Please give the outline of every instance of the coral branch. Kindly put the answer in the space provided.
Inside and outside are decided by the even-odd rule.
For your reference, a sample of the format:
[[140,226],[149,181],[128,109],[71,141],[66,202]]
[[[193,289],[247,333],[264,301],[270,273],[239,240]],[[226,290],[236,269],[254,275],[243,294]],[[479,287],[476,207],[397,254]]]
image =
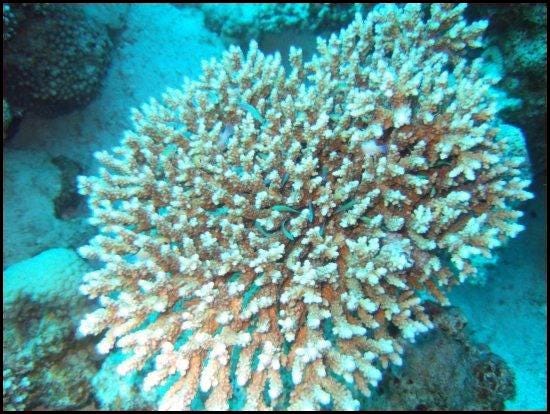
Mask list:
[[101,299],[102,307],[82,321],[80,331],[86,335],[108,330],[98,348],[106,353],[115,345],[133,353],[118,367],[121,374],[140,368],[157,352],[155,368],[144,377],[147,390],[177,376],[161,402],[161,409],[186,409],[199,391],[209,409],[226,409],[237,388],[246,389],[245,408],[358,409],[351,386],[367,397],[389,363],[400,365],[404,345],[433,326],[422,307],[419,291],[427,291],[446,304],[443,288],[476,276],[475,258],[490,257],[493,249],[522,230],[514,204],[529,198],[523,142],[511,144],[497,117],[493,81],[480,70],[481,61],[466,59],[466,50],[479,47],[487,21],[467,24],[462,15],[465,5],[432,5],[428,18],[420,5],[379,5],[365,18],[358,15],[351,25],[328,40],[318,39],[318,55],[303,65],[301,50],[290,49],[291,71],[287,77],[280,55],[264,56],[253,41],[246,56],[234,46],[218,61],[205,62],[199,81],[186,81],[183,91],[167,90],[163,104],[154,100],[133,112],[134,126],[111,156],[103,151],[96,155],[104,166],[99,177],[80,177],[80,191],[88,196],[94,223],[102,232],[80,251],[83,256],[105,262],[105,268],[87,275],[81,291]]

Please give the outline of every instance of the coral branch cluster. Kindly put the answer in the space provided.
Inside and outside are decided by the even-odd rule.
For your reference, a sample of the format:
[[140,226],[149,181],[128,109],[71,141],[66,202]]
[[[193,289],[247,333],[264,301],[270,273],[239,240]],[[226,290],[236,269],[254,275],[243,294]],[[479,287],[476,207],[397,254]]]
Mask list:
[[187,409],[198,392],[208,409],[228,409],[237,392],[245,396],[244,409],[358,409],[359,395],[368,396],[389,363],[400,365],[404,344],[433,326],[421,305],[420,292],[427,291],[446,304],[443,288],[476,276],[475,259],[492,256],[492,250],[523,229],[512,204],[530,198],[524,173],[525,153],[514,151],[496,116],[496,103],[490,89],[496,81],[481,70],[482,60],[467,61],[465,51],[480,47],[486,20],[468,24],[462,15],[465,5],[432,5],[427,16],[419,4],[379,6],[328,40],[318,39],[318,54],[304,64],[301,50],[290,48],[290,69],[285,71],[279,54],[264,56],[253,41],[246,56],[233,46],[218,60],[205,61],[199,81],[186,80],[183,90],[167,90],[162,103],[154,100],[133,113],[134,130],[125,133],[121,146],[95,154],[103,165],[97,177],[80,177],[79,188],[87,196],[100,234],[79,251],[86,258],[105,262],[105,267],[87,274],[81,291],[102,304],[81,322],[82,334],[104,334],[97,350],[107,354],[115,345],[129,352],[117,371],[122,375],[142,368],[153,357],[156,363],[143,380],[145,390],[170,382],[160,404],[160,409]]

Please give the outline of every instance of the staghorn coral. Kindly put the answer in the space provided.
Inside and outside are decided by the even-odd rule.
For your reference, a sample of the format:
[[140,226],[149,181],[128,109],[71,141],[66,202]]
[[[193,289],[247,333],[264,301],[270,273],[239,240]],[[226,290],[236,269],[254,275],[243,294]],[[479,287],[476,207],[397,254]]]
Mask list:
[[142,369],[154,357],[155,364],[142,381],[145,391],[166,383],[160,409],[183,409],[200,397],[207,409],[239,408],[238,396],[244,394],[244,408],[358,409],[357,393],[368,396],[389,363],[400,365],[404,344],[433,326],[421,305],[420,292],[427,291],[445,305],[444,288],[476,276],[476,261],[522,230],[514,203],[527,199],[524,142],[510,142],[496,115],[496,96],[490,90],[496,79],[483,74],[481,58],[470,62],[464,53],[479,46],[487,21],[467,24],[462,15],[465,5],[432,5],[427,16],[418,5],[376,7],[364,20],[359,14],[352,24],[327,41],[318,39],[318,55],[304,65],[300,49],[290,48],[291,71],[287,76],[279,55],[264,56],[253,41],[245,58],[240,48],[231,47],[220,60],[205,61],[199,81],[186,80],[183,90],[167,90],[161,103],[154,100],[132,113],[135,129],[125,133],[121,146],[94,154],[104,166],[97,177],[79,177],[79,191],[89,197],[93,223],[102,232],[79,250],[84,257],[106,263],[104,267],[86,275],[81,291],[102,304],[83,320],[79,329],[82,334],[105,334],[96,349],[105,354],[116,345],[129,353],[117,370],[120,375]]

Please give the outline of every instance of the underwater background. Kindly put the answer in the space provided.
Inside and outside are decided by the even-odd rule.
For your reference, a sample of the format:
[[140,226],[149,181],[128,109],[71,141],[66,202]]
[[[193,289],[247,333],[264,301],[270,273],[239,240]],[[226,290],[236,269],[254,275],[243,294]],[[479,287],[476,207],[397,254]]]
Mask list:
[[[366,15],[375,5],[286,4],[272,5],[157,4],[68,5],[3,3],[3,130],[3,410],[46,409],[155,409],[159,394],[142,392],[143,372],[120,377],[115,368],[125,357],[119,350],[104,356],[95,351],[100,337],[76,335],[80,320],[97,306],[78,291],[84,274],[98,264],[85,262],[76,251],[97,233],[87,220],[90,215],[85,198],[77,193],[77,176],[97,174],[99,164],[93,153],[118,145],[125,131],[131,128],[130,110],[161,96],[167,88],[181,88],[184,76],[195,80],[202,74],[201,60],[219,56],[233,43],[246,52],[253,38],[265,55],[279,51],[287,68],[290,46],[302,47],[305,62],[315,53],[316,36],[328,37],[350,24],[356,12]],[[402,368],[389,368],[370,399],[362,401],[362,409],[472,409],[543,410],[547,408],[546,173],[547,6],[543,3],[524,5],[469,5],[464,14],[469,22],[488,18],[483,55],[489,67],[503,76],[497,87],[508,93],[508,100],[499,117],[523,131],[530,159],[533,198],[522,204],[524,231],[497,249],[498,260],[484,267],[483,281],[455,286],[449,295],[453,309],[432,308],[436,329],[419,335],[415,344],[406,346]],[[204,408],[198,398],[190,408]]]

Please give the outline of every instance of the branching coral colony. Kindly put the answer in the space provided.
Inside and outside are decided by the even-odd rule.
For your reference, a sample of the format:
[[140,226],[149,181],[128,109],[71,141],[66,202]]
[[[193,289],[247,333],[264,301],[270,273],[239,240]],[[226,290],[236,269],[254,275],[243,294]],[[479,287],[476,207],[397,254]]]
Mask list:
[[264,56],[253,41],[245,58],[240,48],[231,47],[220,60],[205,61],[199,82],[186,80],[183,90],[169,90],[162,99],[133,111],[134,131],[125,133],[121,146],[95,154],[103,166],[98,177],[79,177],[80,192],[89,196],[93,222],[102,231],[79,253],[107,265],[86,275],[81,290],[103,306],[83,319],[79,330],[84,334],[105,333],[97,349],[106,354],[116,345],[129,353],[117,370],[122,375],[142,367],[155,356],[155,365],[142,382],[145,391],[171,380],[160,404],[160,409],[185,409],[200,390],[207,409],[227,409],[237,390],[246,395],[244,408],[359,409],[358,394],[368,396],[389,363],[400,365],[404,343],[433,326],[422,308],[419,293],[425,290],[446,304],[441,288],[460,282],[477,274],[473,262],[480,257],[491,257],[491,250],[523,229],[511,204],[530,198],[522,143],[513,145],[496,117],[496,100],[489,90],[496,80],[481,72],[481,59],[470,62],[463,56],[468,49],[480,47],[487,20],[468,24],[462,15],[465,5],[432,5],[426,17],[418,4],[379,6],[327,41],[318,39],[318,54],[304,65],[301,50],[290,48],[291,73],[287,76],[279,54]]

